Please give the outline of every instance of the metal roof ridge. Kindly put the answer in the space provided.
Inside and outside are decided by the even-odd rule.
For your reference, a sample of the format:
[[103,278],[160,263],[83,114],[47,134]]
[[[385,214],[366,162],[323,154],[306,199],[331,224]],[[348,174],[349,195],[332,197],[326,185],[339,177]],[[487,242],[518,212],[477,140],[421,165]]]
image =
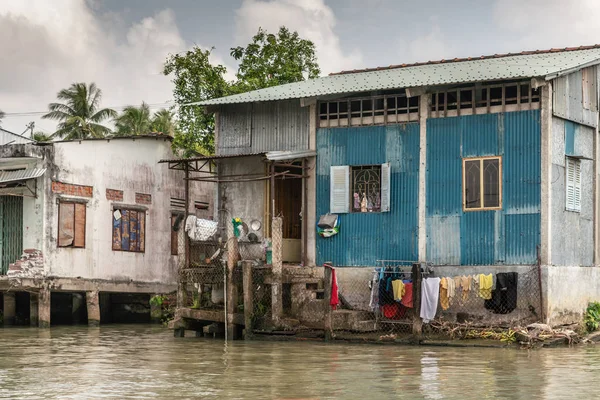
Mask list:
[[385,67],[376,67],[348,70],[344,70],[328,74],[328,76],[337,76],[358,73],[380,71],[403,68],[448,63],[454,63],[499,58],[544,54],[575,51],[595,49],[600,48],[600,44],[593,44],[595,45],[559,48],[552,48],[544,50],[533,50],[523,51],[516,53],[505,53],[490,55],[483,55],[475,57],[465,57],[450,59],[433,60],[422,62],[395,64]]

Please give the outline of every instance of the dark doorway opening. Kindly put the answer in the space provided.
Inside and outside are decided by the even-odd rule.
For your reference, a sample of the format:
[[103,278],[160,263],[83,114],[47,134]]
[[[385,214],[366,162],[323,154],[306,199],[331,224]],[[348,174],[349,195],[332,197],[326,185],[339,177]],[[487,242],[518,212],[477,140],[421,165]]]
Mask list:
[[103,292],[99,294],[100,312],[101,324],[112,323],[151,323],[150,302],[150,294],[128,293],[109,293]]
[[73,293],[69,292],[51,292],[51,326],[62,325],[87,324],[87,308],[85,292],[77,292]]
[[[275,209],[273,215],[282,217],[282,235],[284,240],[282,245],[283,257],[283,262],[300,262],[302,255],[302,209],[303,179],[296,177],[288,177],[284,175],[283,177],[276,179],[274,190]],[[281,173],[287,171],[293,174],[302,174],[303,170],[299,168],[280,166],[275,167],[275,173]],[[299,167],[302,163],[294,163],[293,165]]]

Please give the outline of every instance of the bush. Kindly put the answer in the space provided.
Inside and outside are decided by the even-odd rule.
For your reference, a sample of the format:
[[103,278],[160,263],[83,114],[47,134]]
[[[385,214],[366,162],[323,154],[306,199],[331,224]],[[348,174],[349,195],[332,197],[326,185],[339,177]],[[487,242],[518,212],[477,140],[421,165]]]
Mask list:
[[592,332],[598,330],[600,323],[600,302],[594,302],[589,304],[585,314],[584,321],[585,326],[588,332]]

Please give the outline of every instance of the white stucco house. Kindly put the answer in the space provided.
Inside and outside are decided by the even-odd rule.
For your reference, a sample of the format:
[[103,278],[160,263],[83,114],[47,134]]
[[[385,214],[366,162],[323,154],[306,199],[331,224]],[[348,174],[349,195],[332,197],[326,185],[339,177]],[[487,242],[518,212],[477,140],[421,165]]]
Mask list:
[[[177,282],[178,234],[172,228],[177,216],[185,211],[183,180],[179,171],[168,170],[157,164],[159,160],[173,157],[170,137],[158,134],[138,136],[66,141],[47,143],[25,143],[0,146],[0,292],[3,298],[0,304],[5,323],[10,324],[19,310],[28,311],[31,324],[50,325],[50,314],[65,314],[51,305],[54,293],[77,293],[69,311],[75,314],[80,307],[91,323],[99,322],[104,293],[135,294],[167,293],[175,290]],[[191,212],[203,218],[212,215],[212,184],[199,182],[190,185]],[[83,297],[87,300],[87,307],[83,306]]]

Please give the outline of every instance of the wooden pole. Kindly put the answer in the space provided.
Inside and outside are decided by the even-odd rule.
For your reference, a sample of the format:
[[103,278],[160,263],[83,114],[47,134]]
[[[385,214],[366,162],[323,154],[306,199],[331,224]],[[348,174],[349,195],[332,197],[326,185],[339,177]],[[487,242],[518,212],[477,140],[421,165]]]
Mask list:
[[254,307],[253,302],[254,297],[253,288],[252,263],[251,261],[243,261],[243,283],[244,305],[245,339],[251,339],[253,334],[252,317]]
[[418,263],[414,263],[412,267],[413,289],[413,303],[414,309],[412,334],[416,336],[421,336],[422,332],[422,321],[420,317],[421,301],[421,289],[422,275],[421,266],[422,264]]
[[330,305],[332,293],[331,289],[332,287],[332,269],[329,267],[330,263],[324,263],[324,301],[323,305],[324,319],[324,324],[325,340],[329,341],[333,339],[332,313],[333,313],[331,305]]

